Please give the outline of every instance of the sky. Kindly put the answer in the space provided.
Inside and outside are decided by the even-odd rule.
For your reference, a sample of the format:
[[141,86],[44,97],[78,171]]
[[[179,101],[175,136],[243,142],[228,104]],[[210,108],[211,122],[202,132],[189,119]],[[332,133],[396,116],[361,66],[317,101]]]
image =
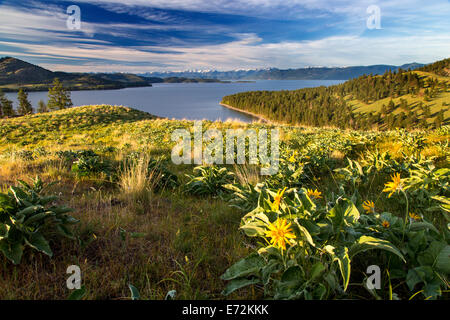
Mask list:
[[[400,65],[413,62],[428,63],[450,57],[450,0],[361,0],[357,1],[341,0],[119,0],[85,0],[77,1],[39,0],[0,0],[0,56],[12,56],[55,71],[82,72],[128,72],[139,73],[155,71],[218,70],[252,69],[273,67],[285,69],[312,66],[346,66],[383,64]],[[76,5],[80,11],[80,20],[76,19],[75,11],[67,12],[68,6]],[[77,29],[76,21],[81,21]]]

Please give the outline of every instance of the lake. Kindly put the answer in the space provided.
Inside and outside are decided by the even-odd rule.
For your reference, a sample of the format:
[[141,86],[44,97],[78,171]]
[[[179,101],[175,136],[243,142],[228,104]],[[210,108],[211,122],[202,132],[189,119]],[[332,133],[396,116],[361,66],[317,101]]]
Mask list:
[[[248,122],[255,120],[252,116],[223,107],[219,103],[223,96],[245,91],[266,90],[293,90],[308,87],[327,86],[344,82],[340,80],[258,80],[254,82],[208,83],[161,83],[155,84],[151,87],[130,88],[115,90],[73,91],[71,97],[74,106],[102,104],[121,105],[148,112],[154,115],[171,119],[178,119],[199,120],[203,119],[212,120],[218,120],[237,119],[241,121]],[[39,100],[47,101],[47,92],[29,92],[29,99],[35,109]],[[17,107],[17,93],[6,93],[7,98],[14,101],[15,107]]]

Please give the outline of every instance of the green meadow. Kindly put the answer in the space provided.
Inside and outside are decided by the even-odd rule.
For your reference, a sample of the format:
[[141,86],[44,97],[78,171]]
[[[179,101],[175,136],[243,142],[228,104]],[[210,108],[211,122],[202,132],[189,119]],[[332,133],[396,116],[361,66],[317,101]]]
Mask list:
[[[193,122],[161,119],[127,107],[102,105],[77,107],[63,110],[0,120],[0,298],[5,299],[103,299],[126,300],[139,295],[141,299],[262,299],[448,299],[449,249],[449,126],[428,130],[364,131],[300,127],[274,124],[203,121],[203,129],[278,129],[280,133],[280,163],[277,175],[260,176],[260,165],[174,165],[171,160],[171,151],[176,142],[170,140],[173,130],[184,128],[192,130]],[[76,264],[82,271],[82,288],[74,293],[66,287],[66,268]],[[381,281],[379,289],[366,288],[368,265],[379,265]]]

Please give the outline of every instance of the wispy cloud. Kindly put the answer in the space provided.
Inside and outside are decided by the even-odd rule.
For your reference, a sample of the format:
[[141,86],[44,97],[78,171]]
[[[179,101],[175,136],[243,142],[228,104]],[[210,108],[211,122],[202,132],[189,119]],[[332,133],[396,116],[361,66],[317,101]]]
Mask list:
[[[120,71],[139,72],[159,70],[210,69],[226,70],[240,68],[278,67],[285,68],[318,65],[339,66],[360,64],[401,64],[414,61],[428,62],[447,57],[450,50],[450,2],[442,0],[430,0],[426,4],[417,0],[367,1],[331,0],[246,0],[204,0],[117,0],[75,1],[82,7],[82,28],[78,31],[67,30],[65,9],[71,2],[51,0],[44,2],[35,0],[23,5],[9,0],[0,5],[0,55],[12,55],[37,63],[54,70],[79,71]],[[370,30],[366,29],[367,6],[374,3],[380,5],[382,16],[382,30]]]

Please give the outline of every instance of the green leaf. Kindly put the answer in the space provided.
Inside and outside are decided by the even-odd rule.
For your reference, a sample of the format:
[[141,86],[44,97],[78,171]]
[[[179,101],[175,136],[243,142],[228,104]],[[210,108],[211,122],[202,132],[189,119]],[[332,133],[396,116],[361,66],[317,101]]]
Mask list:
[[252,222],[246,223],[247,224],[241,226],[240,229],[242,229],[246,235],[250,237],[263,236],[265,233],[267,229],[265,225],[261,222],[254,221],[256,222]]
[[302,284],[305,282],[303,270],[298,266],[292,266],[287,269],[283,274],[276,288],[276,293],[273,299],[286,299],[288,298],[301,288]]
[[310,280],[314,280],[319,277],[324,270],[325,270],[325,266],[320,262],[317,262],[312,266],[310,276]]
[[267,264],[262,268],[261,273],[263,284],[266,285],[268,284],[270,280],[270,276],[274,273],[278,272],[283,269],[282,268],[280,261],[273,259],[271,259],[268,264]]
[[228,283],[226,287],[222,292],[222,294],[226,296],[230,294],[236,290],[247,286],[255,284],[260,283],[260,280],[256,278],[251,279],[239,278],[238,279],[234,279]]
[[21,243],[20,242],[10,243],[5,239],[1,240],[0,241],[0,250],[5,256],[7,258],[11,261],[16,265],[20,263],[23,252],[23,247]]
[[257,274],[260,272],[261,268],[265,266],[265,261],[262,257],[257,254],[253,254],[243,259],[242,259],[226,270],[226,271],[221,277],[222,280],[230,280],[246,276]]
[[32,214],[36,212],[44,209],[44,207],[39,205],[35,205],[37,206],[31,206],[24,209],[16,213],[16,215],[24,215],[26,216]]
[[128,284],[128,286],[131,292],[131,299],[134,300],[139,300],[140,298],[140,294],[137,288],[131,284]]
[[450,246],[446,245],[440,252],[436,259],[435,268],[447,274],[450,274]]
[[10,227],[10,226],[6,224],[0,223],[0,240],[5,239],[3,238],[8,238],[8,234]]
[[44,253],[50,257],[54,256],[53,255],[52,251],[49,245],[49,244],[42,234],[38,232],[34,233],[33,233],[29,239],[25,239],[26,243],[33,248]]
[[343,223],[349,226],[354,224],[359,220],[360,214],[357,208],[350,199],[341,199],[329,212],[329,216],[332,222],[335,227],[340,227]]
[[306,228],[299,224],[298,219],[295,220],[295,221],[298,227],[303,235],[303,236],[306,240],[311,246],[315,247],[314,241],[313,240],[310,234]]
[[343,290],[346,291],[349,283],[351,271],[351,267],[350,260],[347,247],[343,247],[345,248],[339,252],[335,257],[334,260],[338,262],[340,270],[343,280]]
[[77,289],[72,292],[67,299],[68,300],[81,300],[86,294],[86,289],[84,285],[79,289]]
[[413,231],[417,231],[429,229],[439,234],[439,232],[435,227],[433,224],[426,222],[413,222],[410,226],[410,230]]
[[420,266],[409,270],[406,279],[406,283],[411,291],[415,289],[414,288],[417,284],[422,283],[427,283],[427,282],[432,280],[434,276],[433,269],[429,266]]
[[405,262],[406,262],[405,258],[399,250],[393,245],[388,241],[368,236],[361,236],[356,243],[352,245],[349,251],[349,254],[351,258],[360,253],[369,250],[375,249],[379,249],[386,250],[393,253],[399,257]]
[[28,226],[35,222],[36,222],[47,217],[48,217],[48,213],[44,212],[40,212],[42,213],[38,213],[34,215],[33,215],[24,221],[24,225],[26,225]]

